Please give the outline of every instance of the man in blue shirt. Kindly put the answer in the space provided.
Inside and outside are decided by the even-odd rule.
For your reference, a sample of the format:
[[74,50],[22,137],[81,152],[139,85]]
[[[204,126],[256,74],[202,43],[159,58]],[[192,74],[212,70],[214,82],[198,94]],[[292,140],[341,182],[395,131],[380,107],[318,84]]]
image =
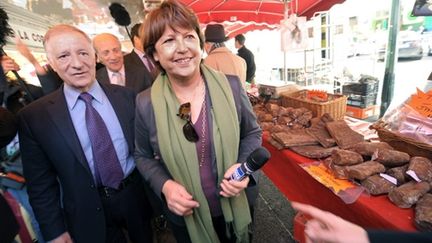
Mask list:
[[[89,37],[79,29],[68,25],[56,25],[45,34],[44,44],[49,62],[52,67],[64,81],[64,86],[25,107],[19,114],[19,134],[24,173],[27,182],[29,198],[45,240],[55,242],[128,242],[127,237],[133,242],[152,242],[152,238],[149,220],[151,211],[143,189],[142,179],[136,169],[133,157],[134,143],[134,127],[135,95],[133,91],[117,85],[101,84],[95,79],[95,55]],[[104,127],[106,140],[95,143],[96,137],[90,128],[90,123],[100,131],[100,126]],[[101,160],[100,147],[111,145],[109,152],[111,162],[108,167],[108,160]],[[112,180],[114,175],[118,175],[116,183],[104,183]],[[89,119],[89,109],[98,119]],[[124,235],[125,230],[129,236]]]

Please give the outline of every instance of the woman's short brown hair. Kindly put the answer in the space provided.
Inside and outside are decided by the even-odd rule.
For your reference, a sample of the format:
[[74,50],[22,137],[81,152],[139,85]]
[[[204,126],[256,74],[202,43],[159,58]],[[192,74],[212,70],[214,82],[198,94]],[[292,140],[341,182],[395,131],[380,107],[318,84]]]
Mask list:
[[164,71],[160,64],[154,60],[153,55],[155,51],[155,44],[162,36],[167,26],[175,30],[179,28],[190,29],[194,30],[198,34],[200,42],[200,48],[203,49],[204,43],[204,37],[201,31],[198,19],[194,12],[189,8],[183,4],[175,0],[166,0],[168,1],[163,1],[159,7],[151,11],[146,17],[141,29],[142,33],[142,41],[145,53],[152,58],[162,71]]

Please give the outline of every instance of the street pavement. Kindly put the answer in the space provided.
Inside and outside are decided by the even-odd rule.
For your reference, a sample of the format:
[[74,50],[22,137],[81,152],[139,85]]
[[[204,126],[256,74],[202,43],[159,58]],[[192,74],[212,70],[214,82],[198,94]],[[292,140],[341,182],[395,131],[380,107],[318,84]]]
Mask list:
[[254,231],[252,243],[292,243],[296,242],[293,236],[293,221],[295,213],[287,199],[264,173],[260,172],[261,176],[259,186],[259,194],[255,208],[255,218]]

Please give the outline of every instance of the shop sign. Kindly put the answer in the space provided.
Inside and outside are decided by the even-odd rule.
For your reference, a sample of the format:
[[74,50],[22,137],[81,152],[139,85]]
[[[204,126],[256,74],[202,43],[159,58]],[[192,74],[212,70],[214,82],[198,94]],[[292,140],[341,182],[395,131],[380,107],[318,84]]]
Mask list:
[[14,24],[15,23],[10,23],[11,28],[13,29],[14,33],[9,40],[9,44],[14,44],[14,41],[15,37],[19,38],[25,44],[30,47],[36,47],[43,48],[43,40],[46,30],[42,30],[32,29],[28,27],[23,26]]

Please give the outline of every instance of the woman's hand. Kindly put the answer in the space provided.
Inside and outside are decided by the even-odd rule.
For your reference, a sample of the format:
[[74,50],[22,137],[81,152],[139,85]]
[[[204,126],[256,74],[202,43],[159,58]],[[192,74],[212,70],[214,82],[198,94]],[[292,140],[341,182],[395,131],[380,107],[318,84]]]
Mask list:
[[184,186],[178,183],[173,180],[169,180],[164,183],[162,188],[162,192],[165,196],[167,203],[169,209],[176,214],[182,216],[187,216],[193,214],[193,209],[199,207],[199,203],[193,199],[192,195],[188,193]]
[[249,182],[249,177],[244,178],[242,181],[229,180],[230,177],[241,164],[237,163],[233,165],[225,172],[224,177],[226,179],[223,179],[220,185],[222,190],[219,194],[224,197],[229,197],[238,196],[242,190],[244,190],[247,186]]

